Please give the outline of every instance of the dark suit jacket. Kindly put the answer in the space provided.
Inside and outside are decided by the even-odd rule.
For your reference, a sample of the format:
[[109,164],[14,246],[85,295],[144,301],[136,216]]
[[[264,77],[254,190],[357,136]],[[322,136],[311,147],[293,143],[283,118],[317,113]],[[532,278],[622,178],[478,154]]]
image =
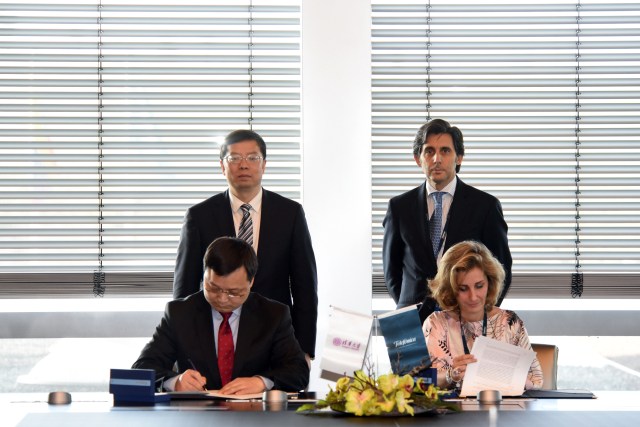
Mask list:
[[[296,336],[303,350],[313,357],[315,353],[317,310],[317,270],[310,235],[302,206],[298,203],[267,190],[263,190],[260,232],[257,255],[259,264],[252,291],[290,306]],[[174,298],[183,298],[200,290],[203,273],[203,259],[206,249],[212,241],[221,236],[235,236],[235,231],[228,190],[189,208],[186,213],[182,229],[175,267],[173,289]]]
[[[309,369],[302,351],[294,335],[288,307],[252,292],[242,307],[234,357],[233,378],[259,375],[271,379],[274,383],[274,389],[289,391],[298,391],[307,387],[309,379]],[[165,313],[152,338],[132,367],[138,369],[153,369],[156,373],[156,382],[160,386],[163,381],[192,368],[190,359],[201,374],[207,378],[207,389],[216,390],[222,388],[217,364],[216,347],[213,330],[212,309],[201,291],[185,299],[171,301],[166,305]],[[172,370],[177,361],[178,373]]]
[[[383,261],[386,287],[399,308],[425,301],[419,313],[423,321],[433,310],[435,303],[429,296],[427,280],[433,278],[437,271],[437,262],[434,256],[429,233],[425,182],[420,186],[391,199],[384,220]],[[508,228],[503,216],[500,201],[493,196],[468,185],[457,177],[457,183],[455,193],[451,206],[444,251],[453,245],[465,240],[474,240],[483,243],[503,265],[506,273],[504,290],[499,298],[498,305],[507,293],[511,281],[512,260],[508,244],[507,232]]]

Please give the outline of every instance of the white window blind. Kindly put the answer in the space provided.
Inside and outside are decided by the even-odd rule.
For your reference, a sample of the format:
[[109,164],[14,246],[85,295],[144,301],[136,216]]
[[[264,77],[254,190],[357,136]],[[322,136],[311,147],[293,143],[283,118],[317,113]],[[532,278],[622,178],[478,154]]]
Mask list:
[[300,200],[300,0],[183,0],[179,1],[123,0],[0,0],[0,295],[5,296],[91,295],[94,279],[104,278],[105,295],[170,293],[176,249],[185,208],[227,188],[218,164],[219,154],[217,142],[233,129],[252,128],[264,137],[268,146],[268,165],[263,185],[293,199]]
[[414,163],[411,147],[416,130],[430,118],[444,118],[463,130],[466,152],[459,176],[466,182],[500,198],[509,228],[509,241],[514,261],[510,297],[570,297],[573,273],[584,274],[583,297],[640,297],[640,6],[639,2],[567,1],[484,2],[445,0],[396,2],[372,0],[373,171],[373,265],[375,294],[386,294],[382,272],[381,250],[383,230],[381,224],[389,199],[420,184],[426,177]]

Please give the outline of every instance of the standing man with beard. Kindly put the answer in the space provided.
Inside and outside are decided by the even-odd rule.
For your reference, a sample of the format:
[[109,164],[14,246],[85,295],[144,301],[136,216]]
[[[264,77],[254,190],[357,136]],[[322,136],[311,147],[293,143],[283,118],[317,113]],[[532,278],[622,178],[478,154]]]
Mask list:
[[468,185],[457,177],[464,155],[463,133],[443,119],[435,119],[419,128],[413,144],[414,159],[427,178],[422,185],[391,199],[384,220],[383,261],[385,281],[389,293],[399,308],[422,302],[420,316],[422,321],[436,309],[436,303],[428,291],[427,282],[436,275],[438,261],[449,247],[466,240],[473,240],[483,243],[503,265],[506,275],[503,289],[498,299],[497,306],[504,299],[510,285],[512,261],[507,238],[508,227],[504,219],[500,202],[496,197]]

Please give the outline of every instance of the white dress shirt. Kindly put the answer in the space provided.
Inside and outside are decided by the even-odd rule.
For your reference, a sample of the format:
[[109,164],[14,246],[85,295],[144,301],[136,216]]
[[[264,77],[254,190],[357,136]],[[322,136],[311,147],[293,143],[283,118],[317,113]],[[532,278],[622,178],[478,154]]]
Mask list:
[[[257,254],[258,248],[260,230],[261,220],[261,211],[263,191],[262,188],[257,195],[248,203],[251,207],[250,213],[253,227],[253,243],[252,245]],[[230,192],[229,193],[231,206],[235,230],[237,236],[243,214],[241,207],[245,203],[236,197]]]
[[[452,203],[457,183],[457,178],[455,178],[440,191],[445,193],[442,199],[442,215],[443,221],[442,221],[440,233],[442,233],[446,224],[450,207]],[[435,206],[433,198],[431,194],[438,191],[429,184],[428,180],[426,184],[427,190],[427,196],[428,218],[432,217]],[[443,253],[446,241],[443,241],[441,247],[437,260],[439,262]]]

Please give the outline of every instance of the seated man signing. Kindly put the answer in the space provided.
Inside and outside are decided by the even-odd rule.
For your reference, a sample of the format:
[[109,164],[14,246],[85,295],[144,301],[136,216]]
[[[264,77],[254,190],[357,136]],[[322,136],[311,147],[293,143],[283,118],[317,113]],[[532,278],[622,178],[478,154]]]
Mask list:
[[[258,266],[257,257],[252,247],[242,239],[221,236],[210,244],[204,256],[203,290],[183,299],[174,300],[167,304],[164,315],[151,340],[144,348],[133,368],[154,369],[159,389],[171,391],[219,390],[225,394],[239,394],[256,393],[273,388],[288,391],[298,391],[308,387],[309,371],[304,354],[295,338],[289,308],[285,305],[250,292]],[[172,370],[176,363],[178,372]]]

